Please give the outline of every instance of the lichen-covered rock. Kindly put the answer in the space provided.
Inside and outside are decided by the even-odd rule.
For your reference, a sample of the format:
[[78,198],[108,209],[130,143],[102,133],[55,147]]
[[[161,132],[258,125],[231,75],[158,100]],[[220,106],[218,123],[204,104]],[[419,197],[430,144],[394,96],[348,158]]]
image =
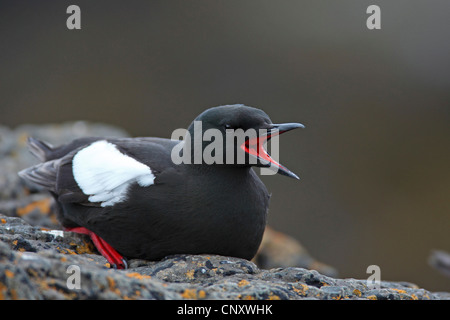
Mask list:
[[347,279],[338,279],[326,276],[314,270],[292,267],[266,270],[258,268],[253,262],[238,258],[213,255],[176,255],[167,257],[161,261],[129,260],[129,268],[125,270],[110,269],[105,259],[95,251],[88,237],[74,233],[31,226],[22,219],[0,215],[0,298],[5,299],[229,299],[238,300],[321,299],[385,299],[394,300],[439,299],[444,296],[427,291],[409,283],[381,282],[380,288],[370,288],[365,280]]

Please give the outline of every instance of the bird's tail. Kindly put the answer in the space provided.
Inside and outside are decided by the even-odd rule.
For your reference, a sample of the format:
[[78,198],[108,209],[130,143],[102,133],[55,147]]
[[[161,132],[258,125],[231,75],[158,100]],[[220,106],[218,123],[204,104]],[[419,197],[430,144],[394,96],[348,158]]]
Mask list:
[[48,158],[50,154],[53,150],[53,146],[50,144],[46,142],[36,139],[32,137],[28,137],[28,147],[31,153],[39,159],[40,161],[45,162]]
[[31,182],[51,191],[55,191],[55,185],[56,177],[60,160],[55,160],[47,161],[49,158],[53,150],[53,148],[50,144],[31,137],[28,137],[28,147],[31,153],[38,158],[42,162],[34,166],[21,170],[18,175],[25,180]]
[[52,192],[56,192],[56,180],[58,172],[58,169],[60,165],[61,159],[57,159],[38,164],[34,166],[24,169],[18,172],[18,175],[25,180],[31,182]]

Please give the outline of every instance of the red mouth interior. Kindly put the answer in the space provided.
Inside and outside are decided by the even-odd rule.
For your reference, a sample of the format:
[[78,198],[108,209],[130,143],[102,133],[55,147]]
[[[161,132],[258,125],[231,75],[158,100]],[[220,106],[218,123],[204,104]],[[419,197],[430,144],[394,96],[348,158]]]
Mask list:
[[263,159],[271,163],[277,167],[280,168],[285,168],[283,166],[270,157],[270,156],[264,148],[263,145],[265,141],[271,137],[271,135],[266,135],[268,136],[263,136],[249,139],[241,145],[241,148],[247,153],[255,156],[261,159]]

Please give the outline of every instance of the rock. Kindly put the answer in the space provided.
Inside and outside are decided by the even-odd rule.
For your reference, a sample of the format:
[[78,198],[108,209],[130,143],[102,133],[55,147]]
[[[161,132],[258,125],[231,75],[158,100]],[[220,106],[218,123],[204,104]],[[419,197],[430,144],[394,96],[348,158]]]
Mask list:
[[442,250],[434,250],[431,254],[428,260],[428,263],[434,268],[440,272],[444,275],[448,277],[450,277],[450,254]]
[[339,274],[336,269],[322,262],[318,261],[295,239],[287,235],[277,231],[270,227],[266,227],[260,247],[256,256],[253,260],[260,268],[268,269],[278,267],[291,267],[293,266],[316,270],[325,275],[335,277]]
[[[176,255],[167,257],[161,261],[129,260],[129,269],[123,270],[110,269],[105,259],[96,252],[87,236],[32,226],[20,218],[0,215],[0,298],[7,299],[217,299],[250,300],[309,299],[404,300],[428,300],[439,299],[445,296],[422,289],[409,283],[381,282],[378,289],[370,288],[364,280],[331,278],[316,271],[297,267],[277,268],[267,270],[258,268],[253,262],[238,258],[213,255]],[[78,282],[79,288],[74,286]]]

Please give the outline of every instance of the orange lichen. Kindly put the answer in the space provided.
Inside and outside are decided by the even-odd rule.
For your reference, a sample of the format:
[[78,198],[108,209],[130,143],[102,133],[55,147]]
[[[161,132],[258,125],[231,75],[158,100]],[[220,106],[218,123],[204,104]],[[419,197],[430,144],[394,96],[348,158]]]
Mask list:
[[361,296],[361,291],[357,289],[354,289],[353,291],[353,295],[354,294],[359,297]]
[[76,245],[76,249],[75,249],[78,254],[91,254],[95,253],[95,250],[93,244],[89,241],[83,241],[83,244],[81,245]]
[[107,275],[106,279],[108,283],[109,289],[112,290],[115,288],[115,281],[112,277],[108,276]]
[[118,295],[120,295],[121,294],[119,289],[116,287],[115,280],[111,277],[107,276],[106,278],[108,282],[108,285],[110,290]]
[[[303,296],[304,295],[305,295],[307,290],[309,290],[309,287],[307,285],[298,283],[294,286],[292,286],[292,289],[298,294]],[[300,286],[300,288],[296,287],[299,286]]]
[[5,274],[7,278],[13,278],[14,276],[14,272],[13,272],[9,270],[5,270]]
[[281,300],[281,298],[277,295],[276,295],[271,292],[268,298],[268,300]]
[[17,293],[15,289],[11,288],[10,291],[12,301],[13,300],[18,300],[18,298]]
[[0,300],[5,300],[5,297],[4,292],[7,291],[7,287],[2,283],[0,281]]
[[181,293],[181,296],[186,299],[197,299],[197,293],[195,289],[187,289],[182,292],[184,293]]
[[406,294],[406,291],[404,290],[394,288],[390,288],[390,289],[399,293],[403,293]]
[[44,198],[46,199],[39,200],[31,203],[25,206],[26,207],[17,208],[16,212],[18,216],[22,216],[28,214],[33,211],[33,210],[38,209],[40,213],[48,214],[50,213],[51,203],[51,199],[49,198]]
[[59,252],[63,254],[68,254],[74,255],[78,254],[74,251],[70,249],[66,248],[62,248],[58,246],[58,247],[55,248],[59,251]]
[[186,276],[189,280],[193,280],[194,278],[194,270],[189,270],[186,272]]
[[238,286],[241,287],[248,285],[249,285],[249,281],[248,281],[244,279],[238,282]]
[[185,289],[181,294],[181,296],[185,299],[202,299],[206,298],[206,292],[203,290],[189,289]]
[[151,276],[147,275],[145,275],[135,272],[131,273],[127,273],[126,276],[132,278],[141,279],[139,280],[144,279],[151,279]]

